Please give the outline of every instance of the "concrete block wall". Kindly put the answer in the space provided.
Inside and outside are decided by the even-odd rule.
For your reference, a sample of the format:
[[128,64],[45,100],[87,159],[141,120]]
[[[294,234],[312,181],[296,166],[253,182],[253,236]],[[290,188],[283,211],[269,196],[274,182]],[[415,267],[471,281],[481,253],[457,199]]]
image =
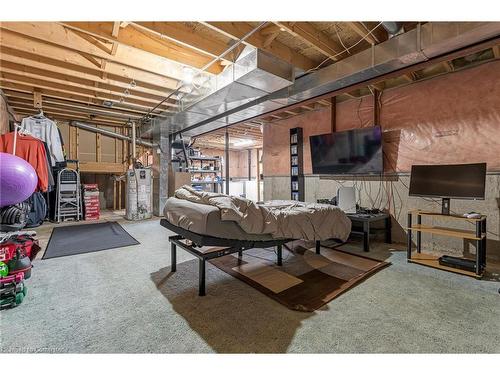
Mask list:
[[[408,196],[409,176],[401,176],[387,181],[362,179],[342,181],[331,179],[324,179],[317,176],[311,175],[305,177],[305,202],[315,202],[319,199],[331,198],[336,195],[337,189],[342,186],[354,186],[357,192],[358,204],[363,207],[375,207],[390,213],[392,218],[392,233],[394,242],[406,243],[407,211],[415,209],[419,209],[437,212],[441,210],[440,201]],[[500,260],[500,175],[487,175],[485,200],[451,200],[451,211],[461,214],[466,212],[475,211],[487,215],[487,255],[490,260]],[[475,246],[471,241],[423,233],[422,238],[423,250],[431,252],[445,252],[459,256],[475,254]],[[290,199],[290,176],[265,176],[264,181],[264,199]],[[474,230],[473,223],[442,218],[436,219],[424,218],[424,224]]]

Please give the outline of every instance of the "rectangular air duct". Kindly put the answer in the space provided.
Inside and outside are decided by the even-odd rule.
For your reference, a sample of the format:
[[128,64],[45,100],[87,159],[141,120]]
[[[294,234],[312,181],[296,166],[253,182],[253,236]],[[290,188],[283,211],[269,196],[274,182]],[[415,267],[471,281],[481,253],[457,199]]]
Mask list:
[[180,132],[193,136],[246,120],[286,106],[312,98],[380,76],[489,39],[500,36],[500,24],[493,22],[431,22],[419,26],[411,31],[398,35],[386,41],[310,74],[305,75],[293,80],[292,67],[258,50],[248,55],[250,60],[235,64],[230,72],[221,74],[232,75],[234,79],[230,83],[188,107],[185,113],[179,113],[165,122],[158,121],[157,125],[168,126],[172,133]]

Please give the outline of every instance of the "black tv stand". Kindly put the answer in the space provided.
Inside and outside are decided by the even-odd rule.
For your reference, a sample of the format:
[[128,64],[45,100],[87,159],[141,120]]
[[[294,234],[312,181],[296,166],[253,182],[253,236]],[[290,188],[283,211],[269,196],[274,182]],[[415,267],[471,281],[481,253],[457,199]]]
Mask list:
[[442,215],[450,215],[450,198],[442,198]]

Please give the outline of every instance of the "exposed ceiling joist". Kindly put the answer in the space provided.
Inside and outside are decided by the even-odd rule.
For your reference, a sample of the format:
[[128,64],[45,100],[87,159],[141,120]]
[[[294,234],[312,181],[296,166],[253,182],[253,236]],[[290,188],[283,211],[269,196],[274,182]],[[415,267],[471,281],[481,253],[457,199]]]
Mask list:
[[373,45],[377,44],[377,40],[376,39],[373,35],[369,33],[367,29],[363,24],[362,22],[347,22],[348,26],[357,34],[364,39],[369,43]]
[[[154,33],[159,36],[180,44],[199,52],[215,57],[221,55],[229,46],[220,40],[207,35],[202,35],[191,27],[182,22],[133,22],[134,26]],[[230,55],[225,58],[231,61]]]
[[335,61],[340,59],[340,54],[343,49],[341,45],[338,44],[326,35],[313,27],[309,22],[276,22],[276,25],[285,30],[292,35],[298,38],[304,42],[310,45],[319,52]]
[[[110,62],[124,66],[132,67],[140,70],[179,80],[183,80],[183,73],[182,66],[162,56],[158,55],[125,45],[121,45],[114,56],[86,41],[60,24],[52,22],[0,22],[1,35],[7,32],[16,33],[22,35],[26,38],[51,44],[62,48],[58,57],[64,59],[66,50],[70,50],[92,56],[96,59],[105,59],[108,63],[106,67],[106,72]],[[123,28],[119,35],[125,30]],[[164,46],[159,48],[167,49]]]
[[[103,106],[103,101],[92,97],[58,90],[35,87],[32,85],[12,82],[4,80],[0,80],[0,88],[4,89],[4,91],[11,90],[32,94],[34,91],[39,90],[44,97],[47,96],[54,98],[78,102],[86,104],[91,104]],[[147,109],[143,107],[121,103],[117,105],[113,108],[122,108],[126,110],[135,110],[146,113]],[[154,113],[160,112],[159,110]]]
[[[139,29],[130,25],[122,29],[116,38],[112,36],[113,22],[66,22],[62,24],[68,28],[106,39],[109,43],[117,43],[151,53],[179,63],[201,68],[212,60],[212,56],[208,56],[206,52],[201,52],[185,45],[168,40],[159,38],[158,33],[154,33],[148,29],[143,28]],[[211,66],[207,71],[216,74],[222,72],[222,67],[216,63]],[[144,32],[149,30],[149,34]]]
[[[0,61],[3,73],[9,73],[26,77],[35,80],[40,79],[44,81],[56,83],[82,89],[93,87],[96,92],[100,92],[111,95],[117,95],[118,98],[123,95],[124,91],[128,90],[131,98],[150,100],[154,103],[161,101],[165,96],[162,95],[147,93],[135,88],[133,89],[129,86],[118,86],[68,75],[61,73],[57,73],[50,70],[41,69],[33,66],[18,64],[11,61],[4,60],[2,55]],[[175,101],[170,100],[168,106],[176,106]]]
[[[58,109],[77,112],[84,113],[91,115],[101,116],[104,118],[117,119],[122,120],[133,119],[137,120],[141,118],[141,114],[135,113],[127,113],[101,109],[102,108],[96,108],[80,105],[73,103],[67,103],[59,101],[45,97],[43,101],[43,108],[48,109]],[[9,97],[8,100],[13,105],[29,105],[33,102],[28,99],[17,97]]]
[[[295,51],[291,48],[275,40],[267,46],[265,45],[266,37],[257,33],[255,33],[247,38],[244,43],[262,49],[287,62],[298,68],[305,70],[309,70],[315,67],[317,63]],[[253,30],[253,27],[249,24],[245,22],[203,22],[203,24],[233,39],[240,39]]]
[[[44,103],[53,103],[64,107],[79,108],[94,110],[95,109],[103,111],[122,115],[125,117],[132,117],[137,116],[141,117],[147,113],[146,111],[123,107],[118,105],[111,107],[104,106],[101,104],[93,103],[85,101],[85,102],[80,101],[70,98],[61,98],[50,96],[49,97],[46,91],[43,95],[43,99]],[[33,99],[33,93],[29,92],[17,91],[9,89],[5,89],[4,92],[10,103],[11,100],[26,100],[31,103]]]
[[67,50],[39,42],[34,41],[6,32],[0,32],[0,53],[3,60],[20,63],[30,66],[51,71],[58,74],[63,74],[75,76],[95,81],[95,82],[112,84],[126,88],[132,80],[136,82],[138,89],[144,89],[145,91],[154,92],[160,95],[167,95],[177,87],[177,81],[169,78],[112,63],[108,63],[106,67],[107,75],[103,78],[103,71],[100,67],[92,66],[79,53]]
[[[124,104],[132,105],[148,109],[156,105],[158,101],[142,98],[138,98],[132,95],[124,97],[115,94],[107,93],[90,88],[86,88],[75,86],[75,84],[61,83],[49,79],[43,80],[40,78],[35,78],[28,76],[28,74],[9,73],[4,70],[0,71],[0,79],[4,82],[9,82],[22,85],[29,85],[36,89],[41,88],[41,89],[56,90],[62,93],[74,94],[104,101],[122,102]],[[160,107],[164,110],[167,110],[174,105],[170,103],[166,103]],[[120,101],[123,97],[124,101]]]

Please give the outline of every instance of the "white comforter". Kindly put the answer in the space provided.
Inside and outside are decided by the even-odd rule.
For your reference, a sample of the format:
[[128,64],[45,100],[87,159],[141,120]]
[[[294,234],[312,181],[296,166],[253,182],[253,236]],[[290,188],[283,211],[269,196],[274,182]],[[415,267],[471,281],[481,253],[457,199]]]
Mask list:
[[312,240],[325,240],[334,238],[344,241],[348,238],[351,228],[351,222],[342,210],[335,206],[330,205],[292,201],[271,201],[259,204],[250,200],[216,193],[200,192],[196,191],[186,184],[175,192],[175,197],[197,203],[209,205],[219,208],[222,220],[236,221],[245,232],[252,234],[270,234],[275,238],[282,238]]

